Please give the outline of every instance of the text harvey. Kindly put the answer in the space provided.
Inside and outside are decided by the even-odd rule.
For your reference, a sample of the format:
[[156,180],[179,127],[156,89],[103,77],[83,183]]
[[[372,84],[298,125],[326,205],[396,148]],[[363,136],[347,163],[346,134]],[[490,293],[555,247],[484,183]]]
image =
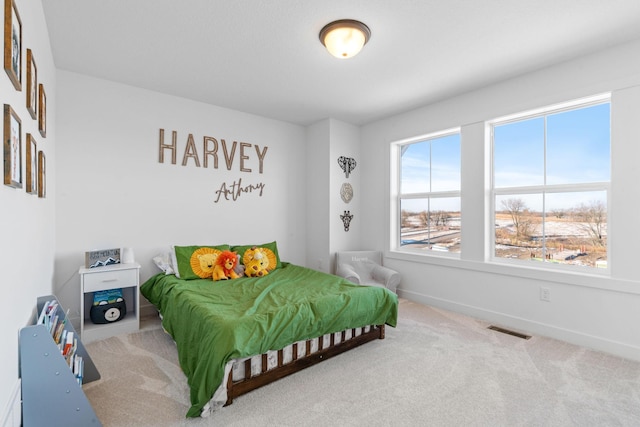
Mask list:
[[[186,166],[191,162],[197,167],[207,168],[213,162],[213,168],[217,170],[220,159],[224,159],[227,170],[232,170],[235,159],[239,158],[239,172],[250,173],[254,170],[246,166],[253,157],[257,158],[258,164],[258,172],[262,175],[264,168],[264,160],[269,147],[234,141],[229,144],[223,139],[218,139],[208,136],[204,136],[199,149],[192,134],[188,134],[184,148],[180,150],[182,154],[181,166]],[[215,204],[222,199],[235,201],[243,194],[256,192],[261,197],[266,184],[262,182],[254,184],[243,185],[241,178],[229,184],[223,182],[219,189],[215,191]],[[165,163],[165,154],[170,152],[172,165],[176,163],[179,152],[177,131],[172,131],[171,142],[165,143],[165,130],[160,128],[159,141],[159,163]]]

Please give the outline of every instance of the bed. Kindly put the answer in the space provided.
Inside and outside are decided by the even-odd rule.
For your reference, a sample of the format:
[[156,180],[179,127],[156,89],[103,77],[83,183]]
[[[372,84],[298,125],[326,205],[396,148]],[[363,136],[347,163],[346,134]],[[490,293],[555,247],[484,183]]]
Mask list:
[[277,266],[261,277],[241,277],[233,280],[213,281],[209,278],[186,278],[182,275],[159,273],[148,279],[141,287],[141,293],[159,310],[164,328],[176,342],[180,365],[188,380],[191,404],[187,417],[207,416],[210,412],[230,403],[237,396],[369,341],[384,338],[385,325],[396,326],[398,303],[397,296],[386,288],[359,286],[339,277],[278,260]]

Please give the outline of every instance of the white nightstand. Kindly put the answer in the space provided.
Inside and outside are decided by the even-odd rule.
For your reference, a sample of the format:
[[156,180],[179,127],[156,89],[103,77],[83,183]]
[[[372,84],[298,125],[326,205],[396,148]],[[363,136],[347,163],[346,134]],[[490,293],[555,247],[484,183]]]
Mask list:
[[[115,264],[102,267],[90,268],[80,267],[79,272],[81,284],[80,325],[81,340],[85,343],[120,334],[132,332],[139,329],[140,307],[139,284],[139,275],[140,265],[136,263],[128,263],[126,264]],[[95,324],[90,321],[89,312],[93,302],[93,293],[97,291],[114,289],[121,288],[126,305],[126,317],[113,323],[103,324]]]

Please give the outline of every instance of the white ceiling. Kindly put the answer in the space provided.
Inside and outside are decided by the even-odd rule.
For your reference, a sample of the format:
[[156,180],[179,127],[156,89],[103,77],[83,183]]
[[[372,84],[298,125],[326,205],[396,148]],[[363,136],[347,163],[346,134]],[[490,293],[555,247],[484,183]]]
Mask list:
[[[182,0],[42,0],[57,68],[84,74],[297,124],[307,125],[329,117],[360,125],[483,86],[640,37],[640,0]],[[359,55],[349,60],[336,59],[328,54],[318,39],[319,30],[330,21],[344,18],[358,19],[367,24],[372,32],[371,39]]]

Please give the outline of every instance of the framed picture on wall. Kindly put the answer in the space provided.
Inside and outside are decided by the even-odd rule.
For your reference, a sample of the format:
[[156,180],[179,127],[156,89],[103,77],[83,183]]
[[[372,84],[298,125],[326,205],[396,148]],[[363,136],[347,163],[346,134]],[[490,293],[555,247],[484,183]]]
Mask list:
[[38,193],[38,197],[42,198],[46,198],[46,160],[45,155],[43,151],[38,151],[38,177],[37,181]]
[[11,187],[18,188],[22,188],[22,161],[21,138],[21,121],[9,104],[4,104],[4,131],[3,135],[4,167],[4,184]]
[[46,115],[46,95],[43,84],[39,84],[38,111],[38,128],[40,133],[43,138],[46,137],[46,130],[47,126]]
[[33,119],[37,119],[38,110],[37,109],[38,90],[37,79],[37,69],[34,57],[31,49],[27,49],[27,68],[26,105],[29,113]]
[[22,73],[21,65],[22,63],[22,24],[15,4],[15,0],[5,0],[5,4],[4,13],[5,17],[4,28],[4,67],[16,90],[21,91]]
[[31,134],[27,133],[26,140],[26,192],[33,195],[38,193],[37,179],[38,177],[38,158],[37,145],[35,140]]

